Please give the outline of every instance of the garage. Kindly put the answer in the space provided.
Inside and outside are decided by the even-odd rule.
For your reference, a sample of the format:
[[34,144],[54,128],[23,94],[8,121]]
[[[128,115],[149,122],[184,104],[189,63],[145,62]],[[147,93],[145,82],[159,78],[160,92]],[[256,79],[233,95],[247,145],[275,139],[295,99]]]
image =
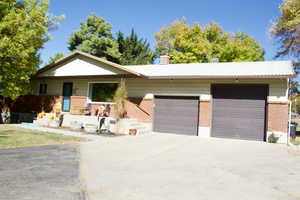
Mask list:
[[213,101],[212,124],[212,137],[229,138],[251,140],[265,141],[266,119],[266,102],[268,91],[268,85],[213,85],[212,88]]
[[154,108],[153,129],[155,132],[170,133],[178,134],[191,135],[197,135],[198,129],[199,102],[199,97],[174,96],[155,96],[154,103]]

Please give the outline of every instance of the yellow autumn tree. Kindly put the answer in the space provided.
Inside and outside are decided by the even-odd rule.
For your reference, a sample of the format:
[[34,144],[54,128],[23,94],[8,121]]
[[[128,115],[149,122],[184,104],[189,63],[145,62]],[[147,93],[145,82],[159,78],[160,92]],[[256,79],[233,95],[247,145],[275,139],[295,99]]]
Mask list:
[[175,21],[169,26],[163,26],[159,32],[155,34],[156,42],[156,51],[161,55],[170,55],[170,63],[188,63],[211,62],[212,58],[218,58],[220,62],[230,62],[253,61],[260,61],[264,59],[264,51],[261,47],[258,41],[244,33],[238,32],[234,34],[225,32],[219,24],[215,23],[211,23],[203,27],[199,24],[188,25],[185,19]]

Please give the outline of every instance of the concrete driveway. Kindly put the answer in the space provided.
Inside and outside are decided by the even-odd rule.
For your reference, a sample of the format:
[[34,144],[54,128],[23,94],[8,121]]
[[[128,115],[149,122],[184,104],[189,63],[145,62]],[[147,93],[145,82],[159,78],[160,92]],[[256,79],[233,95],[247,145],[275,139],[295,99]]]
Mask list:
[[139,200],[143,199],[152,200],[179,200],[220,199],[267,200],[286,199],[293,200],[300,199],[300,152],[290,149],[283,145],[270,144],[258,142],[207,138],[162,134],[145,136],[104,138],[97,142],[81,143],[81,157],[80,176],[88,195],[88,199],[95,200],[99,199],[112,200]]
[[76,146],[64,145],[55,145],[51,146],[31,147],[1,150],[0,151],[0,199],[7,200],[76,200],[83,199],[80,190],[80,185],[78,176],[79,172],[79,165],[78,152]]

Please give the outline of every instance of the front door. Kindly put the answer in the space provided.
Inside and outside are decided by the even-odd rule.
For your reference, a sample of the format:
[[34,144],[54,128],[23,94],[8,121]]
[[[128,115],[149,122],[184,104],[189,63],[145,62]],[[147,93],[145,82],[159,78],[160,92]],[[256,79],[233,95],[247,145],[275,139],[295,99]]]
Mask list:
[[62,111],[64,112],[68,112],[70,111],[71,99],[72,93],[73,83],[63,83],[63,96]]

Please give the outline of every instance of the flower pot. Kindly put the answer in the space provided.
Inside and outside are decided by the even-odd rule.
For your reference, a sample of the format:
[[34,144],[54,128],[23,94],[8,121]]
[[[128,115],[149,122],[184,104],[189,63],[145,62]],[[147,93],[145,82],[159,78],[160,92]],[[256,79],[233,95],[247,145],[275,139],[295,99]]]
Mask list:
[[137,129],[129,129],[129,135],[134,136],[136,136],[137,132]]
[[[133,129],[132,123],[134,123],[136,122],[132,120],[134,119],[127,118],[123,118],[121,119],[117,119],[115,124],[114,127],[114,131],[112,131],[113,133],[120,134],[128,135],[130,134],[129,131],[131,129]],[[132,134],[134,134],[133,131]]]

